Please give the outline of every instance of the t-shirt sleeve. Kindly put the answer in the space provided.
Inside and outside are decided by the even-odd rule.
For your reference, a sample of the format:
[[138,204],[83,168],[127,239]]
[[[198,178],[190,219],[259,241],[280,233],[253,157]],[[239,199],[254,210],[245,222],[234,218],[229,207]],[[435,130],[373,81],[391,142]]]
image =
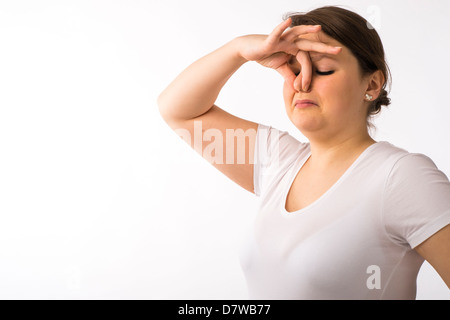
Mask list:
[[259,197],[264,191],[268,183],[274,176],[278,175],[290,165],[294,159],[295,160],[308,145],[299,141],[293,137],[286,131],[282,131],[267,125],[259,124],[258,127],[256,136],[254,154],[254,168],[253,173],[254,191],[255,195]]
[[383,216],[386,230],[388,234],[396,243],[414,248],[430,237],[435,233],[450,223],[450,183],[446,175],[438,169],[432,160],[423,154],[413,154],[409,153],[398,160],[393,167],[388,178],[384,193]]

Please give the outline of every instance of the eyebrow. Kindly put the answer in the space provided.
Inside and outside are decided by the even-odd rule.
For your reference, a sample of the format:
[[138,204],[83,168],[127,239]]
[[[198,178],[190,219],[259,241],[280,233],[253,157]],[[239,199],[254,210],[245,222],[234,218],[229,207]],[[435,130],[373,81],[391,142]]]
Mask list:
[[324,58],[326,59],[327,58],[335,61],[337,60],[335,56],[327,54],[319,53],[321,54],[316,54],[312,55],[310,54],[311,61],[318,61]]
[[[338,58],[333,55],[328,54],[324,53],[316,53],[312,55],[310,53],[311,62],[316,62],[323,59],[329,59],[337,62],[338,60],[336,59]],[[295,56],[293,56],[289,59],[288,64],[292,66],[293,66],[297,64],[298,62]]]

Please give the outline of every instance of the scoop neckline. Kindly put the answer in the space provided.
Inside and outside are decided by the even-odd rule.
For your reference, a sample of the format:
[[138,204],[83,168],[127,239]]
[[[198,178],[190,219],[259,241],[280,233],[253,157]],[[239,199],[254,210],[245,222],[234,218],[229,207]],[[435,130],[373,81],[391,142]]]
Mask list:
[[314,201],[305,207],[295,211],[291,212],[286,210],[286,202],[288,194],[290,190],[295,179],[305,164],[307,160],[311,157],[311,150],[309,150],[306,156],[300,160],[295,161],[295,166],[298,166],[294,173],[295,173],[290,179],[286,189],[284,187],[283,195],[281,203],[281,211],[283,216],[294,216],[301,215],[319,203],[337,188],[353,170],[356,165],[365,157],[367,153],[378,145],[383,143],[386,141],[378,141],[367,147],[349,167],[333,185],[318,198]]

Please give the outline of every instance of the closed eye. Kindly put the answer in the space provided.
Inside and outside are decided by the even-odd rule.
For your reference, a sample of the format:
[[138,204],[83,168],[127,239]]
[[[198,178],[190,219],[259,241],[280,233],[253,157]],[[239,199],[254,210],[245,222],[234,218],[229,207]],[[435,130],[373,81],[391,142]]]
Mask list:
[[[315,72],[317,75],[324,76],[330,75],[334,73],[335,72],[334,70],[326,71],[320,71],[316,69],[315,68]],[[302,72],[298,68],[292,67],[291,68],[296,76],[297,76]]]
[[316,69],[316,74],[322,76],[330,75],[334,73],[334,71],[333,70],[329,71],[324,71],[324,72],[317,70]]

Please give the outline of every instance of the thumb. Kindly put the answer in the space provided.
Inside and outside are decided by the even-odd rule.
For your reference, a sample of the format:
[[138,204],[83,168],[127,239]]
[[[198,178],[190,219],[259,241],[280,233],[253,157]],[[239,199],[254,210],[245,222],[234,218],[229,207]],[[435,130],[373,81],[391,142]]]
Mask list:
[[285,64],[284,64],[275,70],[284,78],[284,79],[287,83],[291,85],[291,87],[295,90],[294,86],[294,82],[296,78],[296,75],[288,65],[287,63]]

